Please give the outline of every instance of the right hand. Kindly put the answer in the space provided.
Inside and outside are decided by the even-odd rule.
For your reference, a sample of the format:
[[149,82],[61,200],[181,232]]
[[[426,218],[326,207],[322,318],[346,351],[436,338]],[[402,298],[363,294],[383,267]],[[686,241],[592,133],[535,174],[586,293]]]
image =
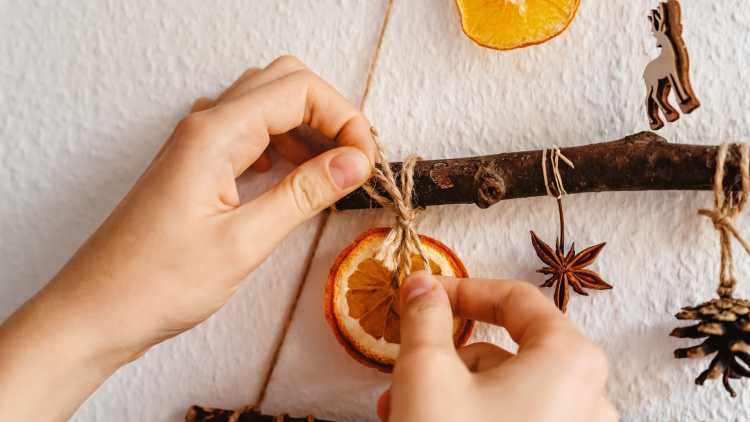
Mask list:
[[[420,272],[407,279],[401,290],[401,346],[394,370],[392,386],[378,401],[378,414],[381,420],[392,422],[446,421],[613,422],[618,420],[618,414],[606,396],[607,360],[602,350],[587,339],[534,287],[525,282],[439,277]],[[475,343],[455,350],[452,338],[452,312],[462,317],[477,320],[504,327],[519,346],[518,353],[514,354],[490,343]]]
[[[0,326],[0,412],[5,420],[68,420],[78,406],[115,370],[145,353],[149,348],[200,323],[225,304],[251,272],[259,266],[287,234],[364,183],[370,175],[376,149],[366,117],[331,86],[296,59],[286,55],[262,69],[250,69],[216,100],[197,100],[192,113],[180,123],[146,171],[113,212],[46,287]],[[269,145],[298,165],[277,184],[253,199],[241,204],[236,180],[251,164],[266,170],[271,164],[266,152]],[[326,139],[320,146],[294,135],[302,126]]]

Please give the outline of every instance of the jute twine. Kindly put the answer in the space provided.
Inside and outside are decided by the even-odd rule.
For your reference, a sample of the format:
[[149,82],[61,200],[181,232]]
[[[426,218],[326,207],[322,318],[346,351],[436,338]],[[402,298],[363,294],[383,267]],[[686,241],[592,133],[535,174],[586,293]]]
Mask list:
[[394,222],[375,258],[379,261],[401,281],[411,273],[412,256],[417,255],[421,258],[424,264],[425,271],[430,271],[430,267],[420,239],[415,227],[419,211],[413,208],[412,198],[414,185],[413,174],[415,165],[419,157],[412,155],[405,159],[400,174],[400,187],[397,183],[396,178],[386,158],[376,129],[371,127],[371,136],[376,146],[377,156],[380,165],[373,168],[372,180],[376,181],[389,196],[382,195],[371,183],[363,186],[364,190],[382,207],[393,211],[395,215]]
[[[549,196],[554,196],[557,200],[561,200],[562,196],[567,194],[563,184],[559,169],[559,164],[561,160],[571,168],[575,168],[574,164],[562,153],[559,147],[556,145],[548,149],[543,149],[542,154],[542,168],[546,191]],[[550,155],[549,159],[551,163],[553,178],[555,185],[555,192],[552,191],[548,178],[547,163],[547,155]]]
[[714,182],[714,209],[700,209],[698,213],[709,218],[720,235],[720,245],[721,257],[718,294],[721,298],[731,298],[736,285],[735,270],[732,253],[731,239],[735,238],[749,255],[750,253],[750,244],[740,236],[734,224],[734,219],[742,211],[748,200],[748,195],[750,191],[750,146],[744,143],[737,145],[740,151],[740,159],[739,166],[741,177],[741,191],[725,191],[723,184],[726,160],[730,143],[720,145],[717,155]]
[[[260,391],[256,403],[258,408],[264,403],[270,382],[280,356],[281,351],[288,334],[292,319],[297,309],[305,282],[311,267],[314,254],[311,253],[306,260],[302,278],[298,284],[294,297],[285,318],[283,328],[280,336],[274,348],[270,363],[262,381]],[[367,78],[362,97],[359,105],[363,112],[370,92],[383,43],[395,0],[388,0],[378,38],[375,45],[372,59],[368,71]],[[316,233],[313,243],[312,251],[316,250],[319,244],[326,226],[329,219],[330,213],[326,213]],[[241,414],[241,412],[235,412],[235,416]],[[312,417],[307,418],[312,421]]]

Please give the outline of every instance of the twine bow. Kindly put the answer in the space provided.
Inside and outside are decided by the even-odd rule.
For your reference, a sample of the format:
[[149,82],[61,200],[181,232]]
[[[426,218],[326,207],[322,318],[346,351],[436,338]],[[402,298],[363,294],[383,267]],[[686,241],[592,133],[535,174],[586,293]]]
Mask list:
[[370,132],[376,147],[378,159],[381,165],[373,168],[372,178],[376,180],[385,191],[389,197],[379,193],[372,184],[367,184],[362,187],[373,199],[384,208],[392,209],[395,214],[394,222],[391,228],[375,258],[383,263],[386,268],[393,273],[394,279],[400,281],[411,273],[412,256],[417,255],[423,260],[425,271],[429,272],[430,268],[419,236],[415,228],[418,211],[413,208],[412,199],[414,182],[413,175],[415,164],[420,158],[416,156],[409,156],[404,162],[400,174],[400,188],[396,181],[396,178],[385,157],[377,130],[373,127]]
[[749,255],[750,253],[750,244],[741,237],[734,224],[734,219],[742,210],[747,202],[750,189],[750,146],[746,144],[739,144],[740,154],[739,166],[741,175],[742,190],[738,192],[728,192],[724,189],[723,182],[725,170],[725,166],[729,145],[725,143],[720,146],[717,155],[714,179],[714,209],[700,209],[698,213],[709,218],[720,235],[720,245],[721,257],[719,286],[717,290],[718,295],[723,298],[731,298],[736,285],[731,244],[731,238],[735,238]]

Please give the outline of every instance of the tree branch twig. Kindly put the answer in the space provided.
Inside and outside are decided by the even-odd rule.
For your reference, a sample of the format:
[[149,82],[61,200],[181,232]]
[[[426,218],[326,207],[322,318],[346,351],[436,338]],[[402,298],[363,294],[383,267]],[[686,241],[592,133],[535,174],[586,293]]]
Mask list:
[[185,422],[333,422],[309,417],[292,417],[285,415],[276,416],[264,415],[250,407],[236,411],[196,406],[192,406],[187,412],[185,418]]
[[[653,132],[640,132],[616,141],[560,149],[575,165],[575,170],[564,167],[560,169],[568,193],[618,191],[679,190],[712,190],[717,146],[705,145],[672,144]],[[541,150],[464,158],[420,161],[414,171],[414,207],[454,204],[475,204],[481,208],[486,208],[502,200],[546,195],[541,167]],[[363,209],[380,207],[363,189],[358,189],[336,203],[337,210]],[[730,148],[724,185],[733,190],[739,189],[739,175],[738,170],[739,154],[736,148]],[[400,173],[402,163],[390,163],[395,173]],[[375,186],[382,194],[387,195],[380,187]]]

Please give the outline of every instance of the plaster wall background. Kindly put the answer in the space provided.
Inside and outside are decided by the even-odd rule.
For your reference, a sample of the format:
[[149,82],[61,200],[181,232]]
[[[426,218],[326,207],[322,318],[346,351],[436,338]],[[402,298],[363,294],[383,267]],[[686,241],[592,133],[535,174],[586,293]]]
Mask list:
[[[0,192],[0,316],[5,317],[45,282],[108,213],[141,172],[193,98],[217,92],[249,66],[262,65],[281,53],[295,53],[355,102],[362,91],[372,50],[383,15],[385,1],[328,0],[315,2],[293,1],[82,1],[72,2],[0,0]],[[655,1],[583,0],[576,20],[563,35],[542,46],[504,53],[478,48],[462,35],[452,1],[396,0],[366,111],[380,131],[390,157],[397,160],[415,151],[425,158],[456,157],[614,139],[647,128],[643,108],[642,68],[657,52],[644,15]],[[339,420],[374,420],[374,399],[387,387],[388,378],[352,362],[332,337],[322,315],[322,285],[335,255],[366,228],[390,223],[382,212],[358,211],[331,215],[316,250],[312,244],[321,219],[297,230],[221,311],[200,327],[149,352],[145,358],[119,371],[77,414],[76,421],[177,421],[192,402],[233,408],[254,401],[296,283],[304,277],[304,261],[314,253],[302,297],[269,389],[265,410],[309,413]],[[750,420],[750,384],[737,381],[740,397],[731,400],[714,382],[698,389],[691,382],[709,361],[677,362],[670,351],[687,343],[666,336],[676,322],[672,316],[682,305],[695,304],[713,295],[718,264],[717,238],[710,224],[695,215],[696,208],[711,205],[711,193],[648,192],[582,195],[567,198],[568,235],[582,246],[606,240],[608,244],[595,266],[616,288],[610,292],[571,298],[569,317],[607,351],[612,363],[609,390],[625,421]],[[675,143],[709,143],[750,138],[750,97],[742,87],[750,53],[750,5],[740,0],[684,2],[684,34],[691,54],[693,85],[704,106],[660,133]],[[533,229],[550,241],[557,227],[554,201],[549,197],[504,202],[484,211],[471,206],[436,207],[425,211],[420,230],[451,245],[475,276],[522,278],[541,282],[527,230]],[[240,181],[244,197],[256,195],[289,169],[282,166],[269,175],[251,176]],[[503,330],[482,326],[475,337],[509,345]],[[738,253],[738,274],[748,274],[750,260]],[[741,280],[737,294],[750,296],[750,280]],[[750,234],[750,225],[740,220],[740,231]]]
[[[282,53],[295,54],[341,90],[353,103],[359,100],[383,12],[382,3],[339,0],[300,2],[295,0],[206,2],[199,0],[146,1],[88,0],[64,2],[52,1],[0,0],[0,175],[0,318],[5,318],[53,275],[126,193],[196,97],[217,94],[250,66],[263,66]],[[254,273],[225,308],[196,329],[154,348],[142,359],[120,370],[78,411],[75,421],[180,421],[190,404],[201,403],[233,408],[255,401],[292,297],[303,273],[320,218],[294,232],[258,271]],[[292,167],[283,164],[267,175],[252,174],[239,181],[243,198],[250,198],[264,191]],[[340,16],[347,16],[347,25],[341,25]]]

